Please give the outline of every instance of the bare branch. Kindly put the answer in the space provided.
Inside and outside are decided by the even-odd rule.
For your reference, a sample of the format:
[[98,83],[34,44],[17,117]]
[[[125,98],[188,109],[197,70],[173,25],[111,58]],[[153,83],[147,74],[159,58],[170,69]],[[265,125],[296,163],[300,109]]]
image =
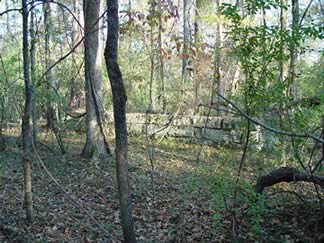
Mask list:
[[310,0],[310,1],[305,10],[301,18],[299,23],[299,27],[301,27],[305,17],[306,17],[306,16],[311,5],[313,1],[314,0]]
[[[28,3],[30,4],[38,2],[40,2],[40,4],[48,3],[52,3],[57,5],[64,9],[65,10],[73,17],[74,21],[76,21],[78,25],[83,31],[84,28],[83,27],[76,16],[74,14],[68,7],[61,3],[53,0],[46,0],[48,1],[40,0],[35,0],[35,1]],[[36,6],[32,6],[29,10],[29,12],[35,7],[38,5],[34,5]]]
[[311,138],[315,141],[324,144],[324,139],[316,136],[312,134],[306,133],[293,132],[277,129],[263,123],[256,119],[251,117],[248,115],[243,111],[238,106],[215,90],[214,92],[220,97],[234,108],[240,115],[249,120],[253,123],[260,126],[265,129],[277,134],[278,134],[291,137],[310,138]]
[[12,9],[8,9],[2,12],[0,12],[0,17],[3,15],[7,14],[11,12],[17,12],[15,11],[21,12],[22,10],[22,8],[14,8]]

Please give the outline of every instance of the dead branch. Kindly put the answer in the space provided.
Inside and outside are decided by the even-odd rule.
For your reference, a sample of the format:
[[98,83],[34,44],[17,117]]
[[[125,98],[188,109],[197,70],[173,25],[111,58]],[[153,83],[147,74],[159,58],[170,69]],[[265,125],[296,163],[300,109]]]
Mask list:
[[34,153],[39,163],[43,168],[49,177],[60,190],[68,197],[69,201],[73,204],[89,217],[104,233],[106,236],[113,240],[117,241],[109,231],[100,223],[95,219],[93,215],[80,204],[77,198],[76,198],[66,191],[63,187],[57,180],[50,172],[44,163],[39,154],[37,150],[33,141],[32,142],[32,147],[34,151]]
[[258,178],[257,183],[255,189],[256,192],[262,194],[263,190],[267,187],[269,187],[278,183],[285,182],[296,182],[300,181],[307,182],[311,182],[315,184],[319,185],[324,188],[324,176],[314,175],[309,174],[305,172],[299,170],[295,168],[289,167],[281,167],[279,168],[274,170],[268,174],[260,177]]

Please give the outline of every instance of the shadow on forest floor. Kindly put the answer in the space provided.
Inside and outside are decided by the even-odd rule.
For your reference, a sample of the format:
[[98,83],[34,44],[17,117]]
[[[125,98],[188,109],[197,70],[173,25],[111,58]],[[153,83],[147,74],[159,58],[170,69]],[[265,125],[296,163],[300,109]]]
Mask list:
[[[104,234],[98,226],[82,211],[56,186],[36,160],[33,163],[33,194],[35,217],[35,222],[31,225],[26,224],[24,220],[22,180],[21,150],[16,142],[17,138],[13,135],[5,138],[7,146],[0,153],[0,242],[15,242],[19,241],[42,242],[97,242],[122,241],[122,234],[120,225],[115,173],[114,157],[96,157],[90,161],[80,157],[83,138],[79,134],[65,134],[65,143],[68,143],[68,153],[62,155],[52,136],[41,134],[41,142],[38,146],[39,153],[46,166],[66,191],[70,194],[109,231],[115,240]],[[138,240],[163,242],[186,241],[233,241],[232,221],[231,200],[225,196],[220,198],[226,200],[225,207],[221,209],[217,195],[225,195],[232,188],[225,185],[232,182],[237,169],[237,162],[241,153],[240,149],[206,147],[203,151],[200,162],[196,165],[196,156],[201,146],[185,144],[174,141],[166,141],[154,146],[153,167],[149,158],[144,138],[131,138],[129,144],[130,184],[133,194],[133,212]],[[318,221],[317,201],[301,201],[291,194],[277,194],[267,200],[262,213],[251,214],[253,205],[238,205],[236,209],[236,236],[239,241],[311,241],[314,237],[324,233]],[[249,163],[244,171],[244,177],[253,184],[257,174],[254,164]],[[310,190],[306,185],[300,184],[303,190]],[[242,189],[249,193],[254,191]]]

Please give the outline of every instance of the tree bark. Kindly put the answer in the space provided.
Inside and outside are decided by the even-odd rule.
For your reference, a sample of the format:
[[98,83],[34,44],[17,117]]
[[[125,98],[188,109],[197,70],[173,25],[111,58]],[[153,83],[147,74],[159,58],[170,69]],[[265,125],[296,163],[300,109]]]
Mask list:
[[159,59],[159,79],[161,83],[161,88],[162,108],[162,113],[165,114],[166,112],[166,106],[167,104],[165,90],[164,68],[163,48],[162,35],[163,24],[162,19],[162,11],[163,13],[162,6],[162,0],[158,0],[158,8],[159,16],[158,20],[159,24],[158,37]]
[[[221,71],[221,24],[218,22],[217,21],[216,28],[215,48],[214,73],[214,79],[217,83],[217,91],[224,96],[225,96],[224,91],[224,86],[222,82]],[[218,100],[217,104],[218,108],[217,111],[217,115],[220,116],[221,114],[221,110],[220,112],[222,100],[219,96],[217,96],[217,100]],[[218,11],[219,9],[221,4],[221,0],[216,0],[216,5]]]
[[[152,24],[150,24],[150,76],[149,93],[150,103],[149,108],[149,112],[151,113],[155,113],[156,111],[156,83],[154,78],[155,62],[155,54],[154,49],[155,51],[154,40],[154,33],[153,35],[154,29],[153,31],[154,25]],[[153,1],[151,1],[150,11],[153,11],[149,13],[152,14],[150,15],[154,14],[155,8],[155,2]]]
[[26,216],[29,223],[33,222],[34,217],[33,212],[32,189],[32,162],[31,158],[32,154],[32,135],[31,131],[30,120],[32,109],[32,88],[30,82],[29,70],[28,35],[28,9],[27,0],[22,0],[23,12],[23,63],[25,90],[25,100],[24,113],[22,121],[22,134],[23,154],[22,158],[24,177],[24,206],[26,210]]
[[128,0],[128,11],[131,12],[132,10],[132,1],[130,0]]
[[[12,32],[11,31],[11,23],[10,25],[11,21],[10,14],[9,12],[6,17],[6,28],[8,33]],[[9,0],[6,0],[5,2],[5,6],[7,10],[10,8],[9,5]]]
[[195,113],[199,113],[199,108],[200,100],[199,96],[200,88],[200,81],[198,78],[197,72],[198,72],[197,68],[195,68],[196,61],[198,61],[198,56],[200,52],[199,48],[199,44],[201,40],[200,27],[201,27],[200,14],[203,2],[201,1],[203,0],[196,0],[195,5],[195,10],[194,29],[194,42],[195,48],[197,53],[194,61],[193,62],[193,67],[194,65],[193,72],[193,77],[195,88],[194,86],[195,94]]
[[47,122],[46,127],[50,129],[54,132],[56,138],[62,153],[63,154],[66,152],[62,140],[59,127],[58,126],[60,119],[58,105],[54,103],[52,92],[56,85],[54,81],[54,75],[53,68],[51,68],[53,64],[53,54],[51,45],[52,39],[52,12],[50,2],[44,2],[44,14],[45,36],[45,60],[46,70],[48,70],[46,77],[46,90],[47,92],[46,96],[47,100],[46,109],[46,118]]
[[[72,43],[72,47],[74,46],[80,41],[81,37],[81,32],[80,27],[75,19],[73,19],[72,26],[72,31],[71,35]],[[70,88],[70,96],[69,101],[70,107],[72,107],[75,96],[76,96],[75,81],[74,79],[71,79]],[[80,5],[79,0],[72,0],[73,9],[73,13],[75,17],[78,20],[80,20]],[[75,48],[74,53],[79,54],[81,53],[82,45],[82,44]]]
[[289,69],[290,95],[295,99],[296,99],[298,94],[298,90],[296,80],[297,72],[297,68],[296,64],[298,55],[296,47],[297,47],[296,43],[298,38],[299,28],[299,0],[292,0],[292,39],[290,45],[290,65]]
[[273,171],[267,175],[258,178],[257,183],[255,189],[256,192],[261,194],[265,188],[282,182],[298,182],[296,181],[312,182],[319,185],[323,187],[324,185],[324,177],[322,176],[313,175],[313,176],[305,172],[299,170],[295,168],[287,167],[282,167]]
[[244,17],[245,16],[244,9],[244,0],[236,0],[236,4],[235,5],[236,7],[240,12],[241,17]]
[[[72,25],[72,46],[74,46],[80,41],[81,37],[81,32],[80,28],[78,24],[75,20],[73,20]],[[73,0],[73,13],[75,17],[79,20],[80,20],[80,1],[78,0]],[[81,45],[80,45],[75,49],[75,53],[80,53],[81,51]]]
[[[35,22],[35,16],[34,11],[31,11],[30,26],[30,36],[31,40],[30,49],[30,68],[31,76],[32,94],[33,92],[32,101],[32,133],[33,141],[36,147],[37,133],[37,124],[36,106],[36,102],[34,93],[35,93],[36,73],[36,36],[34,28]],[[35,6],[32,2],[31,7]]]
[[181,89],[181,93],[183,96],[184,89],[184,85],[188,80],[188,71],[187,69],[189,57],[190,37],[190,19],[189,21],[190,15],[190,8],[191,0],[183,0],[183,43],[182,64],[182,78]]
[[281,31],[280,55],[281,55],[279,63],[279,72],[280,70],[279,78],[282,83],[285,79],[287,75],[287,67],[285,61],[285,47],[284,49],[285,41],[284,34],[287,28],[287,14],[286,10],[284,6],[287,4],[286,0],[280,0],[281,7],[280,10],[280,31]]
[[6,103],[5,101],[5,97],[2,96],[4,96],[1,92],[0,105],[1,114],[0,127],[0,151],[1,151],[6,148],[6,143],[5,139],[3,135],[4,124],[5,120],[5,107]]
[[[52,24],[51,7],[49,2],[45,2],[44,5],[44,14],[45,36],[45,56],[46,70],[47,70],[51,67],[52,63],[52,59],[51,55],[52,55],[50,44],[51,44],[52,28]],[[53,71],[52,69],[47,73],[46,78],[47,102],[46,118],[47,122],[47,127],[51,129],[55,129],[54,119],[55,121],[55,112],[53,107],[53,103],[51,95],[51,90],[53,86]]]
[[110,152],[104,125],[104,102],[102,88],[102,60],[101,56],[102,52],[102,48],[99,35],[99,20],[101,1],[99,0],[84,0],[84,6],[85,32],[86,33],[84,45],[85,49],[85,79],[86,101],[86,126],[87,130],[86,135],[86,142],[81,155],[86,158],[91,158],[96,151],[100,154],[110,154]]
[[136,239],[132,214],[131,198],[131,194],[129,186],[128,163],[127,159],[128,147],[128,142],[126,120],[126,103],[127,99],[126,92],[121,73],[117,59],[118,53],[118,34],[119,30],[118,7],[118,0],[107,0],[108,26],[108,32],[105,53],[105,59],[113,97],[114,120],[115,126],[115,136],[116,148],[115,152],[116,156],[117,177],[121,217],[121,224],[125,242],[136,242]]
[[[320,169],[324,163],[324,143],[322,143],[321,146],[321,152],[322,156],[321,154],[322,158],[321,156]],[[324,115],[322,115],[321,119],[322,131],[322,135],[321,137],[324,141]]]

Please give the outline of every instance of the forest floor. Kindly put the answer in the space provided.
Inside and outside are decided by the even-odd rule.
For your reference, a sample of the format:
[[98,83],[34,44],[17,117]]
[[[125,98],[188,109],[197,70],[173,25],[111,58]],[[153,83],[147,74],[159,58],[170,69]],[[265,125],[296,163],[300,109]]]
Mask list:
[[[280,241],[299,242],[314,242],[324,235],[324,222],[319,210],[317,198],[312,186],[301,183],[292,185],[281,185],[266,190],[265,197],[260,197],[252,192],[257,176],[267,171],[264,159],[269,155],[248,155],[242,173],[240,182],[236,184],[236,176],[241,155],[241,148],[219,147],[204,147],[197,163],[197,155],[201,149],[200,145],[185,144],[175,140],[166,140],[154,145],[153,157],[150,159],[145,138],[137,138],[131,137],[129,143],[129,159],[130,181],[133,203],[133,212],[138,240],[142,242],[197,242],[244,241],[275,242]],[[64,141],[69,150],[63,156],[55,143],[54,137],[48,133],[41,134],[41,141],[38,145],[39,156],[50,172],[63,188],[65,193],[54,183],[37,159],[33,162],[33,193],[35,221],[31,226],[24,221],[21,155],[21,149],[16,142],[18,132],[10,132],[6,138],[6,146],[0,153],[0,242],[109,242],[122,241],[117,193],[115,165],[113,157],[96,157],[90,161],[80,157],[84,137],[73,132],[64,134]],[[83,209],[93,216],[106,230],[102,230]]]

